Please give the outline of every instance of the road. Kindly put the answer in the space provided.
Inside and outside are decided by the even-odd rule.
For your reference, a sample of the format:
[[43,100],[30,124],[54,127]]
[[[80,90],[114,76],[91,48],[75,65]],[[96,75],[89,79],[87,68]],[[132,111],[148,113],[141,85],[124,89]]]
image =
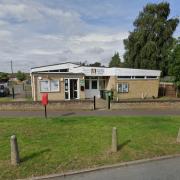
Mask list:
[[141,164],[127,166],[101,170],[90,172],[80,174],[61,177],[57,177],[47,179],[49,180],[180,180],[180,157],[176,157],[176,158],[161,160],[148,162]]
[[[133,109],[131,110],[104,110],[86,111],[48,111],[48,115],[49,117],[66,116],[120,116],[118,115],[125,116],[154,116],[173,115],[180,115],[180,109],[139,109]],[[0,111],[0,117],[40,117],[44,116],[44,112],[42,111]]]

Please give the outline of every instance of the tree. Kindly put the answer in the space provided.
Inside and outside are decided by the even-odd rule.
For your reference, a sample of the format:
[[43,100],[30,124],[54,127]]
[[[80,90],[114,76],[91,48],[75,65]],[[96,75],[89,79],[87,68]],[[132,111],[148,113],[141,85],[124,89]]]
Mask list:
[[16,78],[20,81],[24,81],[26,78],[26,74],[20,71],[18,71],[16,75]]
[[175,44],[172,50],[171,51],[170,57],[169,70],[169,74],[173,76],[174,76],[174,81],[176,85],[177,89],[177,94],[179,94],[180,86],[180,36],[175,42]]
[[111,61],[109,63],[109,67],[122,67],[121,59],[120,59],[118,51],[117,53],[115,53],[111,59]]
[[168,72],[168,50],[171,46],[173,42],[173,38],[172,35],[176,28],[179,22],[178,18],[174,18],[168,19],[170,12],[169,3],[164,2],[157,4],[147,4],[134,22],[134,26],[135,28],[133,32],[130,32],[129,38],[124,40],[125,50],[124,59],[127,67],[135,68],[154,69],[158,69],[162,70],[162,75],[166,75]]
[[9,79],[8,73],[0,72],[0,82],[7,82]]
[[92,64],[89,64],[89,66],[96,67],[102,67],[101,63],[100,62],[96,62]]

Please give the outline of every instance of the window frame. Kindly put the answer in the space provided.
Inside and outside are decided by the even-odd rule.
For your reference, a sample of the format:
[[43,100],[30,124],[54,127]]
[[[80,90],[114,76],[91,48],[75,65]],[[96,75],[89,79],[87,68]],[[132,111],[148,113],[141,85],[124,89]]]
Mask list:
[[[129,93],[129,83],[123,82],[122,83],[118,83],[117,84],[117,92],[120,93]],[[121,92],[120,90],[119,92],[119,85],[121,84],[122,88]],[[127,86],[126,90],[127,89],[125,92],[123,86],[127,85],[125,86]]]
[[[42,80],[39,80],[39,89],[40,93],[44,93],[49,92],[47,93],[56,92],[60,92],[60,83],[59,79],[45,80],[46,79]],[[44,81],[48,82],[48,90],[47,91],[43,91],[41,87],[41,82],[46,82]],[[58,82],[58,86],[57,90],[52,90],[51,85],[52,82],[50,81],[57,81]]]
[[[94,90],[98,90],[98,80],[96,79],[91,79],[91,89]],[[93,82],[96,82],[96,88],[93,88]]]

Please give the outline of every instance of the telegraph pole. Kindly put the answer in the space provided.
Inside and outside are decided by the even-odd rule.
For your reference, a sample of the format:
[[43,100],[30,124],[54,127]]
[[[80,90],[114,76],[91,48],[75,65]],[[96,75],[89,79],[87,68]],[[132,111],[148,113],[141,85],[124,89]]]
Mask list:
[[[12,98],[14,99],[15,98],[14,85],[12,83]],[[11,75],[13,79],[13,62],[11,59],[11,73],[12,75]]]
[[11,59],[11,72],[13,76],[13,63]]

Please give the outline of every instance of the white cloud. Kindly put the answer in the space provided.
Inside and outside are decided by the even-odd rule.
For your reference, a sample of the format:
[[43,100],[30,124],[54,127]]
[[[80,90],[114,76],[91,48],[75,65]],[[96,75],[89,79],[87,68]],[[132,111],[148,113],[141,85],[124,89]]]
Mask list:
[[54,8],[49,7],[37,1],[17,0],[8,0],[6,1],[0,1],[0,52],[1,56],[0,61],[1,64],[0,71],[10,71],[9,64],[10,60],[13,60],[15,71],[19,70],[29,71],[31,67],[42,65],[67,61],[83,61],[87,60],[90,63],[97,61],[102,61],[102,63],[107,63],[115,51],[119,51],[122,55],[123,51],[123,45],[122,40],[128,36],[126,31],[122,32],[116,31],[112,28],[108,28],[90,25],[84,21],[82,19],[79,13],[71,9],[64,9],[60,7]]

